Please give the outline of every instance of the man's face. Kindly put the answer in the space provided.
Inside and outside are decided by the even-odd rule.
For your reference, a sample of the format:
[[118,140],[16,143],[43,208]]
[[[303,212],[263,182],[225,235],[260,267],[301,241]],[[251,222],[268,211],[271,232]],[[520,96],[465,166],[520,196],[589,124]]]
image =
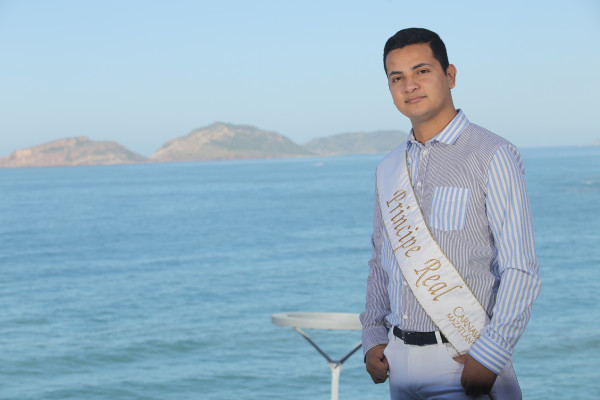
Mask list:
[[451,64],[445,74],[438,60],[434,56],[428,43],[411,45],[390,51],[386,58],[386,64],[389,89],[398,110],[410,119],[413,124],[431,121],[448,111],[455,112],[450,91],[455,86],[456,68]]

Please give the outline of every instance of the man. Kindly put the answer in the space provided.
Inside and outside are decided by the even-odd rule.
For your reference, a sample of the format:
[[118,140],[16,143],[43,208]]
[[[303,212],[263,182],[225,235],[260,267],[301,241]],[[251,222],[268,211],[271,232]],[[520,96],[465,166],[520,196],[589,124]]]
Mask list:
[[410,119],[413,126],[408,140],[393,151],[378,165],[374,225],[365,310],[361,315],[366,368],[375,383],[389,382],[391,399],[472,399],[476,397],[514,400],[522,397],[511,363],[513,350],[529,320],[532,304],[539,294],[540,287],[531,216],[521,157],[512,144],[468,120],[464,112],[454,108],[451,92],[455,85],[457,68],[448,62],[445,45],[436,33],[420,28],[410,28],[399,31],[387,41],[384,50],[384,66],[392,98],[398,110]]

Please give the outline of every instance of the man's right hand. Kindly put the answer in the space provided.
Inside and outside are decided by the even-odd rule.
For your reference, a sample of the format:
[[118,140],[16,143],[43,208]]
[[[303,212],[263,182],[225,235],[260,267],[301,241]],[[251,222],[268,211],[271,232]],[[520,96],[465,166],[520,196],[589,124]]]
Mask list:
[[388,372],[389,366],[386,358],[384,354],[385,344],[381,344],[373,347],[368,350],[365,357],[366,363],[366,369],[375,384],[382,383],[386,381],[388,377]]

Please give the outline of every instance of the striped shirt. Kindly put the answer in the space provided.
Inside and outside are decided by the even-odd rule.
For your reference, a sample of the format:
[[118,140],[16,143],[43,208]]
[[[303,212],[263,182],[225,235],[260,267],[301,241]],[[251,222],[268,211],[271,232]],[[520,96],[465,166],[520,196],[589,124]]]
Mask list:
[[[522,160],[517,150],[510,142],[470,122],[461,110],[447,127],[424,145],[416,141],[412,130],[407,145],[407,158],[412,181],[424,215],[435,239],[492,318],[470,350],[469,354],[492,371],[498,374],[510,360],[515,346],[530,318],[531,306],[541,290],[534,244],[532,221]],[[365,353],[374,345],[387,343],[387,327],[397,326],[406,331],[428,332],[436,330],[435,325],[418,304],[409,288],[403,280],[391,247],[384,235],[380,209],[376,198],[372,242],[373,252],[367,284],[366,308],[360,317],[363,325],[363,349]]]

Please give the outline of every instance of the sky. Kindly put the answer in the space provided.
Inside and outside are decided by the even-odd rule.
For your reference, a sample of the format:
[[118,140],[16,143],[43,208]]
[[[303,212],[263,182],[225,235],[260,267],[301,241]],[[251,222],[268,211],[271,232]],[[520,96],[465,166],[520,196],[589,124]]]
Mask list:
[[387,38],[405,27],[425,27],[438,33],[446,43],[450,61],[458,68],[457,82],[453,92],[454,104],[473,121],[523,147],[588,145],[600,138],[600,2],[593,0],[547,1],[407,1],[385,0],[355,1],[285,1],[86,0],[0,0],[0,157],[16,150],[67,137],[86,136],[93,140],[113,140],[138,153],[149,156],[169,140],[218,121],[253,126],[282,134],[300,144],[316,138],[340,133],[394,129],[410,131],[410,122],[396,110],[388,90],[382,62],[382,50]]

